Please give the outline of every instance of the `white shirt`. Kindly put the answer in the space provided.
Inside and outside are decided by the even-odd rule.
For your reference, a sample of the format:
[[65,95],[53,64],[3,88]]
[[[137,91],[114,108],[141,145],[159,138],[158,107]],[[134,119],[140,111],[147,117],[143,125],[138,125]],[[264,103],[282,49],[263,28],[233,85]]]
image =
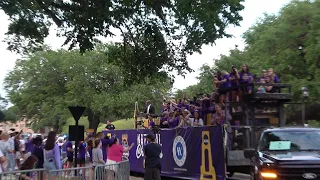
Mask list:
[[147,108],[147,114],[149,114],[149,109],[150,111],[151,103]]
[[20,150],[22,151],[25,151],[25,140],[24,139],[20,139],[20,148],[21,146]]
[[191,126],[203,126],[204,124],[202,119],[200,118],[199,117],[198,124],[200,125],[194,125],[195,120],[193,119],[195,118],[190,118],[191,124]]
[[7,141],[9,144],[9,150],[14,150],[14,137],[12,137]]
[[9,142],[7,141],[0,140],[0,150],[2,154],[3,154],[3,153],[7,155],[8,154],[8,150],[12,150],[10,148]]
[[[3,157],[4,155],[0,149],[0,157]],[[0,175],[2,172],[2,167],[0,167]]]

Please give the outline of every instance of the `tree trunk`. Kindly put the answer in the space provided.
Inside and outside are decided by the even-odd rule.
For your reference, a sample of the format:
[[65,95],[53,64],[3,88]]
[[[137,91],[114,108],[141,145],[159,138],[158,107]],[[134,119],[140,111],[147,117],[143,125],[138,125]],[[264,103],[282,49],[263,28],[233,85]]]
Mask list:
[[94,129],[94,132],[95,134],[100,123],[100,115],[99,115],[95,113],[90,110],[89,110],[88,114],[89,128],[90,129]]

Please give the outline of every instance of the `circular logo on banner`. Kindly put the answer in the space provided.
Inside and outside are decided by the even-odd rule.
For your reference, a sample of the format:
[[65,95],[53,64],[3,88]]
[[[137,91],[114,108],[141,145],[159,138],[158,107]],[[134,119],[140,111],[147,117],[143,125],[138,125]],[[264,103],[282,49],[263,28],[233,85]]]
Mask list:
[[186,144],[182,136],[176,136],[173,143],[173,157],[175,162],[179,167],[183,166],[186,160],[187,155],[187,151]]
[[136,151],[136,158],[139,159],[142,155],[143,157],[143,148],[141,144],[138,144]]

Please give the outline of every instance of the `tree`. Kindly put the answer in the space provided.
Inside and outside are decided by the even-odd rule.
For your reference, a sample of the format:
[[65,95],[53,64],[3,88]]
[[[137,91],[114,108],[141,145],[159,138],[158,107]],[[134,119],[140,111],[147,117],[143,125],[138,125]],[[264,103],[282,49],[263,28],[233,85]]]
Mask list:
[[242,0],[213,1],[211,0],[204,1],[184,0],[134,0],[126,1],[108,0],[110,1],[100,0],[91,1],[85,0],[30,0],[26,1],[20,0],[2,0],[0,3],[0,8],[8,15],[11,22],[8,29],[7,36],[8,49],[14,51],[21,53],[32,52],[42,49],[44,38],[49,35],[49,29],[54,23],[57,27],[57,34],[65,39],[64,45],[69,45],[69,50],[78,46],[81,52],[94,49],[98,37],[106,37],[113,36],[119,32],[124,42],[117,45],[121,48],[124,57],[127,53],[130,58],[124,58],[114,59],[117,65],[124,65],[131,74],[138,71],[142,75],[137,78],[143,77],[158,71],[164,69],[169,71],[175,69],[181,74],[191,71],[186,60],[186,55],[195,52],[199,52],[203,44],[213,44],[217,39],[231,36],[224,31],[230,25],[238,26],[242,18],[239,14],[239,11],[243,10]]
[[[111,119],[128,117],[132,116],[135,101],[142,103],[147,99],[155,100],[163,98],[154,92],[158,88],[163,87],[167,88],[172,86],[169,77],[161,75],[147,78],[143,84],[134,84],[130,86],[126,85],[123,76],[123,70],[112,64],[108,63],[110,57],[105,55],[105,52],[97,49],[96,51],[88,52],[82,55],[76,50],[68,52],[64,50],[54,51],[50,50],[38,52],[30,55],[25,59],[17,60],[14,70],[9,73],[5,80],[5,87],[12,103],[22,111],[26,113],[27,117],[35,119],[33,125],[35,129],[46,126],[54,127],[57,129],[61,128],[65,123],[70,114],[67,107],[71,105],[80,105],[86,107],[85,116],[87,116],[89,121],[89,128],[96,129],[103,118],[111,118]],[[114,48],[111,44],[109,48]]]
[[319,82],[315,77],[319,76],[320,53],[319,51],[320,35],[319,31],[320,27],[320,19],[318,6],[320,5],[320,0],[315,1],[294,1],[285,6],[277,16],[273,15],[266,15],[257,21],[257,23],[244,33],[243,37],[247,45],[244,51],[236,49],[230,51],[230,55],[221,57],[215,64],[217,69],[225,69],[229,70],[232,64],[239,66],[244,63],[248,64],[250,69],[255,75],[260,76],[262,69],[274,68],[277,74],[280,76],[283,83],[289,83],[293,85],[294,99],[300,100],[301,86],[308,86],[311,95],[310,102],[319,102],[320,89],[318,88]]
[[[243,37],[246,43],[246,47],[243,51],[236,48],[232,49],[228,55],[223,55],[218,59],[215,60],[215,64],[212,68],[214,71],[219,70],[225,70],[230,72],[232,64],[239,68],[244,64],[248,64],[251,72],[257,76],[261,76],[261,70],[265,69],[274,68],[275,72],[280,78],[282,83],[292,84],[293,101],[301,101],[301,86],[307,86],[310,92],[310,96],[307,103],[308,106],[314,106],[319,103],[320,87],[319,89],[320,82],[317,78],[320,74],[320,45],[320,18],[319,11],[320,0],[314,1],[294,1],[283,7],[278,15],[270,15],[266,14],[263,18],[258,19],[257,23],[244,33]],[[314,110],[313,117],[319,117],[315,114],[319,110]],[[195,86],[199,89],[200,80],[199,84]],[[207,72],[203,68],[202,73]],[[212,82],[207,80],[208,84]]]

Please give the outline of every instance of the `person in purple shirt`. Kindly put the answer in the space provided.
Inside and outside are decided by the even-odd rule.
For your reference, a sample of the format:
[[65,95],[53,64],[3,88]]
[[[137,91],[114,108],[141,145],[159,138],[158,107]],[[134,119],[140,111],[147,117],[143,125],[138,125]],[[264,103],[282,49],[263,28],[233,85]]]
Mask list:
[[25,145],[26,151],[26,153],[31,153],[31,152],[33,148],[33,142],[32,133],[29,137],[29,138]]
[[260,83],[261,79],[264,79],[265,80],[268,75],[268,73],[264,68],[262,71],[262,76],[261,76],[257,79],[257,83]]
[[178,104],[178,107],[182,109],[182,110],[187,109],[188,110],[189,109],[189,105],[187,104],[186,103],[186,99],[184,98],[180,101],[182,102]]
[[238,71],[235,66],[232,66],[232,70],[230,74],[229,75],[229,79],[232,93],[231,91],[231,99],[233,102],[237,102],[239,89],[239,82],[238,82],[240,77]]
[[[253,83],[253,77],[252,73],[250,73],[248,66],[249,65],[243,64],[242,66],[242,70],[239,74],[240,77],[239,82],[241,84],[248,84]],[[250,86],[246,86],[248,87],[242,87],[241,89],[240,96],[239,96],[242,101],[243,98],[243,92],[245,92],[249,94],[252,94],[252,87]]]
[[33,139],[33,146],[31,151],[31,155],[32,155],[36,156],[38,160],[36,165],[35,168],[39,169],[43,168],[44,158],[43,153],[43,149],[42,145],[43,143],[43,139],[39,136],[37,136],[37,137]]
[[280,79],[279,78],[274,72],[273,68],[269,68],[268,72],[268,76],[270,76],[273,83],[280,83]]
[[114,142],[114,137],[109,138],[106,134],[105,136],[102,132],[98,132],[100,133],[97,133],[96,137],[97,139],[101,139],[102,144],[103,160],[106,161],[107,159],[107,154],[109,145],[112,144],[113,140]]
[[220,82],[219,80],[220,87],[219,92],[219,101],[222,106],[224,106],[228,96],[228,92],[230,88],[229,73],[225,72],[227,71],[222,71],[221,74],[222,74],[222,78]]
[[181,109],[176,109],[174,113],[173,114],[173,115],[169,121],[169,128],[174,128],[178,126],[180,122],[179,115],[182,115],[182,113]]
[[160,128],[169,128],[168,122],[169,124],[170,116],[169,118],[170,113],[166,111],[167,112],[163,112],[162,117],[160,120]]
[[155,123],[153,117],[150,115],[148,115],[149,123],[148,125],[150,126],[147,128],[152,129],[155,125]]
[[92,157],[93,143],[93,139],[89,139],[87,142],[87,146],[86,149],[89,154],[89,162],[92,163]]
[[72,142],[67,139],[66,141],[67,141],[65,145],[67,152],[67,168],[72,168],[73,163],[74,159],[73,147]]
[[85,163],[86,149],[83,141],[80,141],[79,143],[78,150],[79,148],[79,152],[77,156],[79,165],[80,167],[84,167],[85,165]]

